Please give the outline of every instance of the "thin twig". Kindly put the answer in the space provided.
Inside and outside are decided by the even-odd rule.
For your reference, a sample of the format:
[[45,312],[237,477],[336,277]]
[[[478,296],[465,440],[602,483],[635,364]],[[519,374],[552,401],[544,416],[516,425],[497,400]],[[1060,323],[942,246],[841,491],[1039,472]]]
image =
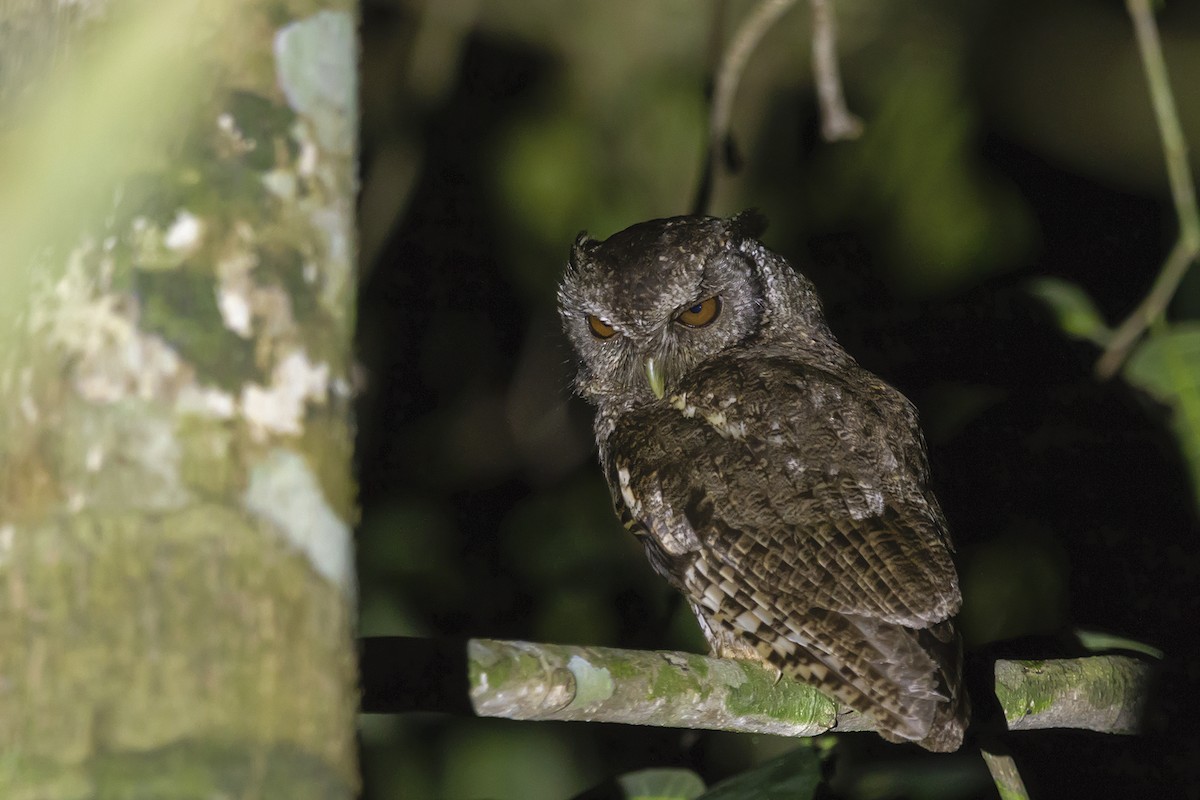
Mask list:
[[986,750],[981,750],[981,754],[988,769],[991,774],[1001,800],[1029,800],[1029,795],[1013,759],[1010,755],[993,753]]
[[[795,4],[795,0],[763,0],[749,14],[738,29],[717,66],[709,118],[709,136],[704,171],[693,208],[693,213],[705,213],[715,184],[721,172],[728,149],[734,101],[747,62],[767,31]],[[836,23],[831,0],[810,0],[813,14],[813,65],[822,122],[822,135],[828,141],[853,139],[861,134],[863,123],[847,109],[837,60]]]
[[1164,312],[1189,266],[1200,257],[1200,214],[1188,159],[1187,148],[1174,103],[1161,43],[1149,0],[1126,0],[1145,73],[1161,138],[1172,196],[1179,223],[1179,238],[1146,297],[1118,328],[1095,367],[1098,376],[1106,379],[1115,374],[1149,325]]
[[743,73],[750,56],[768,30],[795,4],[795,0],[763,0],[742,23],[726,51],[717,72],[709,122],[709,159],[717,159],[724,148],[729,132],[734,100]]
[[1187,145],[1182,132],[1173,97],[1160,38],[1149,0],[1127,0],[1127,7],[1132,19],[1140,52],[1150,89],[1152,101],[1162,141],[1174,203],[1180,219],[1181,235],[1193,249],[1200,247],[1200,215],[1197,210],[1197,199],[1188,160]]
[[1155,319],[1164,311],[1197,255],[1197,247],[1191,246],[1181,236],[1176,242],[1148,293],[1133,311],[1114,332],[1096,366],[1097,375],[1103,379],[1111,378],[1121,367],[1129,353]]
[[767,31],[795,4],[796,0],[763,0],[746,18],[736,32],[717,67],[709,116],[709,137],[704,173],[694,206],[695,213],[706,213],[712,189],[721,170],[723,158],[727,150],[734,101],[741,78],[749,58]]
[[821,113],[823,139],[830,142],[857,139],[864,129],[862,120],[850,112],[846,106],[837,55],[836,34],[836,23],[832,0],[810,0],[813,16],[813,66]]

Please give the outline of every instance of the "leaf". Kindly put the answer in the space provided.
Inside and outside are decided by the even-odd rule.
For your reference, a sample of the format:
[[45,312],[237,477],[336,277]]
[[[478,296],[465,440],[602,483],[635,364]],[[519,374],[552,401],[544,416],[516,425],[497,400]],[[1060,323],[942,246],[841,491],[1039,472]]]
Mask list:
[[1197,396],[1200,392],[1200,323],[1174,324],[1164,331],[1152,334],[1137,347],[1129,359],[1124,371],[1126,380],[1145,389],[1167,404],[1176,405],[1187,396]]
[[625,794],[626,800],[693,800],[701,795],[706,789],[703,780],[695,773],[687,769],[664,768],[662,769],[648,769],[626,774],[617,779],[617,783]]
[[1076,628],[1075,634],[1085,648],[1093,652],[1104,652],[1116,649],[1142,653],[1160,660],[1164,657],[1163,651],[1148,644],[1104,632]]
[[712,790],[701,796],[699,800],[807,800],[814,798],[821,781],[821,760],[815,748],[806,746],[797,749],[764,763],[753,769],[717,784]]
[[1131,384],[1142,388],[1173,409],[1172,422],[1177,441],[1191,468],[1193,481],[1193,493],[1200,503],[1200,323],[1187,323],[1158,328],[1133,351],[1124,369],[1124,377]]
[[1043,302],[1055,313],[1058,323],[1065,333],[1072,337],[1089,341],[1101,346],[1107,345],[1112,333],[1099,313],[1091,299],[1082,288],[1070,282],[1050,277],[1041,277],[1030,282],[1029,290],[1032,295]]

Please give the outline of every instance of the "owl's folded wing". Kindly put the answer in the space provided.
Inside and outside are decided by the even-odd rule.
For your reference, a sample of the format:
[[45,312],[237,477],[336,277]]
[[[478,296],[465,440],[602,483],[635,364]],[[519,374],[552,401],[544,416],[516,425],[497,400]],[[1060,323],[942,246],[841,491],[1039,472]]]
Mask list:
[[673,409],[662,409],[653,434],[613,449],[630,454],[626,480],[635,496],[653,500],[654,511],[643,509],[641,521],[656,534],[695,540],[711,560],[788,592],[807,606],[922,628],[952,617],[961,601],[944,518],[927,484],[928,468],[915,412],[899,393],[878,381],[853,384],[820,371],[781,367],[774,375],[760,366],[756,371],[744,370],[736,397],[723,397],[701,373],[693,391],[675,400],[680,420],[667,417]]

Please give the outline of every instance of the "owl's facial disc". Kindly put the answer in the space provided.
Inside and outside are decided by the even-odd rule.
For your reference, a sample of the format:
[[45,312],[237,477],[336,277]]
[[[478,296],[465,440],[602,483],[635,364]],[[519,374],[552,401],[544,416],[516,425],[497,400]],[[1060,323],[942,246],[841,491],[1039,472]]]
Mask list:
[[[721,295],[712,295],[675,312],[663,328],[676,325],[692,329],[704,328],[712,324],[720,314],[722,307]],[[648,354],[644,352],[638,357],[644,369],[647,384],[656,398],[660,400],[665,396],[667,374],[671,369],[671,359],[669,354],[660,352],[661,347]],[[618,333],[617,328],[598,315],[589,313],[586,317],[587,327],[594,338],[601,340],[613,339]],[[664,330],[656,334],[655,338],[661,343]]]
[[596,404],[614,407],[663,402],[669,396],[685,389],[695,370],[716,355],[742,343],[757,333],[765,317],[767,285],[759,267],[757,250],[746,249],[745,232],[723,219],[692,217],[650,221],[635,225],[600,242],[582,235],[577,239],[559,294],[559,306],[565,328],[580,358],[576,389]]

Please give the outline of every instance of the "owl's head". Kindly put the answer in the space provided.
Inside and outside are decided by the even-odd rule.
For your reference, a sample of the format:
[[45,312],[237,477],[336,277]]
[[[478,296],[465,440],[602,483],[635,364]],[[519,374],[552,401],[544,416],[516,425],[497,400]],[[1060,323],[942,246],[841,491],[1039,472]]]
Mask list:
[[564,328],[581,360],[576,386],[582,395],[596,403],[612,401],[623,405],[659,401],[705,361],[732,348],[785,342],[821,349],[837,347],[829,333],[811,283],[756,240],[764,226],[763,218],[753,211],[727,219],[687,216],[641,222],[599,242],[582,233],[576,240],[558,298]]

